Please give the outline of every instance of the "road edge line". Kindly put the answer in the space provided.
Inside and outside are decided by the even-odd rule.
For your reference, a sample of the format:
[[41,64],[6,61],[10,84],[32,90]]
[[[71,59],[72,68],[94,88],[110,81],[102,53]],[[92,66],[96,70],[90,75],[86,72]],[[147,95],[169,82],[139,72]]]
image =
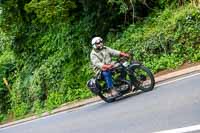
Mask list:
[[[52,110],[54,111],[48,112],[46,112],[40,115],[36,115],[26,118],[12,122],[11,122],[4,124],[0,125],[0,129],[15,125],[22,123],[24,123],[28,121],[30,121],[44,117],[55,114],[61,112],[74,109],[77,108],[90,104],[100,101],[102,100],[98,97],[91,97],[93,98],[86,99],[79,102],[77,102],[73,104],[65,104],[60,106],[62,107]],[[168,80],[184,75],[196,72],[200,72],[200,65],[196,65],[198,66],[195,66],[187,68],[173,72],[163,75],[156,77],[155,76],[155,80],[156,84],[164,81]]]

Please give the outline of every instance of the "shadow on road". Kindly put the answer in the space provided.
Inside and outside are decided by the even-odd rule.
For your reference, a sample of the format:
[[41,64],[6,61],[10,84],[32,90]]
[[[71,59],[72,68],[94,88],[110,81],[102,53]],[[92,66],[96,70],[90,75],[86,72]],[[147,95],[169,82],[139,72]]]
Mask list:
[[117,97],[115,102],[118,102],[122,100],[126,99],[130,97],[136,96],[145,92],[142,91],[135,91],[137,92],[129,93],[118,98]]

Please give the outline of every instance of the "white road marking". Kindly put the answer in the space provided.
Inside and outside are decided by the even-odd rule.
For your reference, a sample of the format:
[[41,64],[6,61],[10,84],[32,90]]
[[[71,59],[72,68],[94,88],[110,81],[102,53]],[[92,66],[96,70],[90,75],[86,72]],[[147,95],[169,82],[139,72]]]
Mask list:
[[200,75],[200,73],[196,73],[196,74],[185,76],[181,78],[175,79],[171,81],[169,81],[155,85],[155,87],[159,87],[165,85],[175,82],[189,78],[199,75]]
[[[92,106],[105,102],[103,101],[100,101],[86,105],[84,105],[84,106],[69,110],[61,112],[47,116],[46,116],[39,118],[38,118],[31,120],[23,122],[9,126],[4,127],[0,127],[0,131],[15,127],[22,125],[24,125],[30,123],[34,121],[34,122],[37,121],[48,118],[62,114],[68,112],[70,112],[78,110]],[[180,78],[170,81],[162,83],[156,85],[154,86],[158,87],[168,84],[178,81],[186,79],[192,77],[199,75],[200,75],[200,73],[196,73],[196,74],[191,75]],[[170,131],[169,133],[171,133]],[[174,131],[173,133],[175,133]]]
[[61,114],[68,113],[66,112],[71,112],[82,109],[95,105],[102,103],[103,103],[103,101],[100,101],[86,105],[84,105],[84,106],[72,109],[57,113],[48,115],[49,116],[45,116],[38,118],[36,118],[32,120],[27,120],[29,121],[22,122],[12,125],[10,125],[3,127],[0,126],[0,131],[15,127],[22,125],[23,125],[34,122],[48,118],[49,118],[60,115]]
[[192,126],[186,127],[174,129],[161,131],[157,132],[153,132],[156,133],[185,133],[195,131],[200,131],[200,125],[196,125]]

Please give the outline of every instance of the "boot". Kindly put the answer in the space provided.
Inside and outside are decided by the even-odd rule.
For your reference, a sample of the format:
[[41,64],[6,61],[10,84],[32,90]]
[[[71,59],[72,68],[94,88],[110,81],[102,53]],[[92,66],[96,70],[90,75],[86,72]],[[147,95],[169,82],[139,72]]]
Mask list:
[[119,92],[115,90],[117,89],[113,88],[111,90],[111,96],[119,96]]

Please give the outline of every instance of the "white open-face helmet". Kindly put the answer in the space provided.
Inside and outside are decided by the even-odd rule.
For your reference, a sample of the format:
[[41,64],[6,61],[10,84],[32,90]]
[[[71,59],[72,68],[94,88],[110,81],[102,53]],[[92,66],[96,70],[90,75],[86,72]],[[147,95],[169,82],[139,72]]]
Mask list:
[[98,49],[99,47],[99,49],[103,48],[103,39],[100,37],[94,37],[91,42],[91,43],[93,47],[93,48]]

